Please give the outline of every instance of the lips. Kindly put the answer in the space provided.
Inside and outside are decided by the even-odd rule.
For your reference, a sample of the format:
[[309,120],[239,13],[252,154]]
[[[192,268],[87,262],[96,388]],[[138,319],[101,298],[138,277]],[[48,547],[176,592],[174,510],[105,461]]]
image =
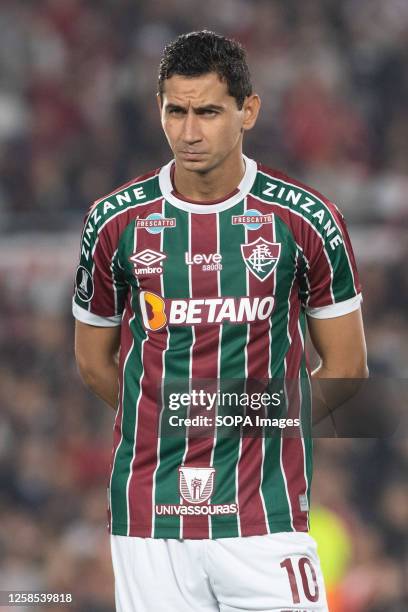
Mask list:
[[205,154],[206,153],[196,152],[191,152],[184,151],[180,152],[180,154],[184,159],[191,161],[199,161]]

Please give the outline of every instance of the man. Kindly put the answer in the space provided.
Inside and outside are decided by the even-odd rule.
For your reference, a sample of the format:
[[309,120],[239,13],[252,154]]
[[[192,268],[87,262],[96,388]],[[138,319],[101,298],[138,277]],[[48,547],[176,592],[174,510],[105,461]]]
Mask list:
[[[84,382],[116,411],[109,490],[109,521],[118,610],[128,612],[218,610],[229,611],[328,610],[315,543],[308,534],[308,512],[312,466],[310,438],[299,435],[224,436],[209,418],[206,436],[194,435],[192,421],[175,421],[180,435],[164,435],[183,402],[181,393],[169,392],[165,384],[184,380],[191,399],[188,414],[201,381],[219,381],[218,391],[229,380],[285,380],[284,403],[298,433],[307,423],[309,400],[308,370],[304,350],[305,320],[322,363],[313,377],[354,378],[366,376],[366,355],[360,308],[361,295],[353,254],[342,216],[331,202],[311,189],[242,155],[243,134],[254,126],[260,109],[260,98],[253,93],[243,48],[237,43],[205,30],[181,36],[165,48],[160,66],[157,98],[162,125],[175,159],[158,170],[135,179],[93,204],[85,220],[73,307],[76,320],[76,358]],[[196,414],[221,414],[224,408],[218,400],[215,406],[201,405]]]

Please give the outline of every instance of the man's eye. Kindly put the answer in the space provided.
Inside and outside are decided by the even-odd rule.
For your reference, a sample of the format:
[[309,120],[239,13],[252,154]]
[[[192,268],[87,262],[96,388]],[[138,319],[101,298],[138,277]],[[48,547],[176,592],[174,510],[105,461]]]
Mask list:
[[167,112],[169,112],[169,114],[174,115],[178,115],[183,114],[183,110],[181,109],[171,109]]

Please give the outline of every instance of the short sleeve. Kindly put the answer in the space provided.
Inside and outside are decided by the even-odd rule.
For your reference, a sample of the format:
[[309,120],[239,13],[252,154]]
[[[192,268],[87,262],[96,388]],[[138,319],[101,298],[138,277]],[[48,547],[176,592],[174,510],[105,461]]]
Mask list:
[[326,219],[325,231],[320,231],[319,223],[313,226],[307,226],[302,235],[302,244],[298,245],[299,249],[299,296],[307,315],[317,318],[331,318],[347,314],[359,308],[362,299],[361,290],[354,254],[344,218],[338,209],[332,204],[328,204],[325,209]]
[[114,218],[107,223],[101,223],[101,218],[98,214],[97,207],[93,206],[85,218],[80,247],[80,258],[75,277],[75,284],[72,308],[74,317],[81,322],[97,326],[108,327],[120,325],[128,288],[120,262],[118,246],[119,240],[119,231]]

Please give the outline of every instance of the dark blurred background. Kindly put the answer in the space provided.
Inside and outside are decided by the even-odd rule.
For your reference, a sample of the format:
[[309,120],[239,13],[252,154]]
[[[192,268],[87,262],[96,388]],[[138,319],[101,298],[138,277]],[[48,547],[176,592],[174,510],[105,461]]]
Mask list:
[[[260,120],[246,142],[245,153],[309,183],[338,204],[348,223],[364,287],[364,312],[371,374],[385,377],[408,378],[408,2],[404,0],[267,0],[155,0],[0,0],[0,14],[0,589],[28,589],[73,592],[76,602],[69,609],[79,612],[112,612],[113,583],[105,521],[105,493],[114,413],[84,390],[74,366],[71,297],[82,221],[89,203],[133,177],[168,161],[171,155],[161,131],[155,100],[157,67],[163,46],[180,33],[205,27],[239,39],[247,47],[254,84],[263,101]],[[312,529],[318,540],[332,612],[402,612],[408,609],[408,521],[408,436],[396,436],[381,440],[317,440],[315,446]]]

